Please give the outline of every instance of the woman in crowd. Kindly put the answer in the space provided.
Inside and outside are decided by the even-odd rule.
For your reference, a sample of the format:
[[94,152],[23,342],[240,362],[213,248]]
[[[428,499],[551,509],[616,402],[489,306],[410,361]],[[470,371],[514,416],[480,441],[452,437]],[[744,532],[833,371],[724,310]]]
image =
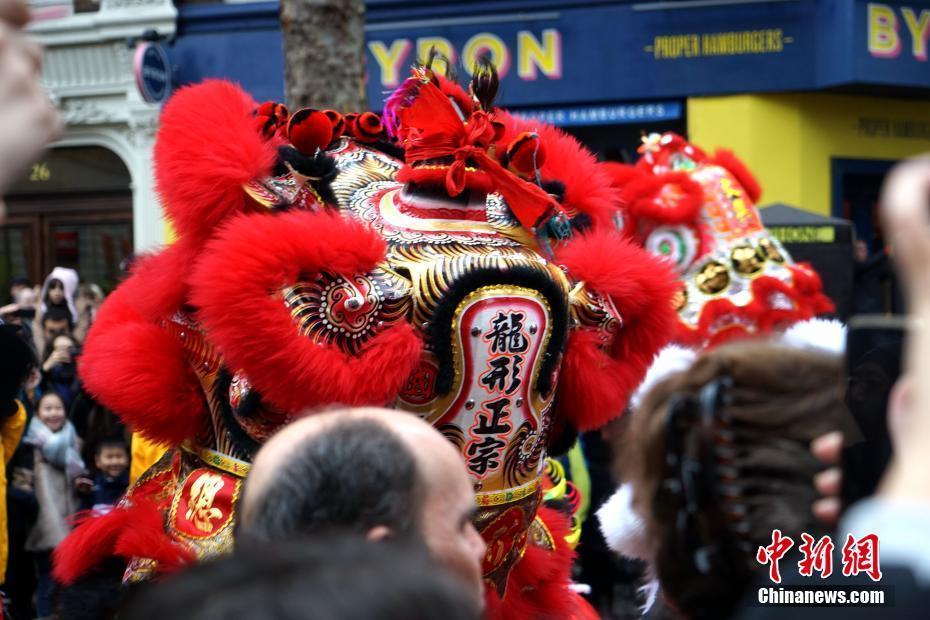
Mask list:
[[79,507],[74,481],[86,471],[80,455],[80,441],[70,421],[66,418],[64,404],[60,396],[54,392],[46,392],[39,401],[36,414],[30,422],[24,442],[34,450],[33,473],[34,492],[39,506],[38,518],[26,541],[26,549],[33,554],[38,580],[36,597],[38,617],[44,618],[52,615],[52,597],[54,586],[51,577],[51,553],[70,531],[69,517],[73,515]]
[[[44,281],[39,294],[39,306],[33,327],[34,344],[37,352],[43,352],[48,345],[48,341],[61,333],[72,333],[80,317],[75,303],[79,280],[78,272],[69,268],[55,267]],[[66,323],[66,328],[47,329],[46,323],[50,319],[57,323]]]
[[73,324],[77,322],[78,314],[75,303],[79,280],[78,273],[72,269],[61,267],[55,267],[45,280],[40,295],[42,302],[42,313],[47,312],[49,308],[56,307],[68,310],[71,315]]
[[86,283],[79,286],[77,298],[75,304],[78,316],[74,329],[74,336],[78,342],[83,342],[96,317],[97,312],[105,297],[100,286],[94,283]]

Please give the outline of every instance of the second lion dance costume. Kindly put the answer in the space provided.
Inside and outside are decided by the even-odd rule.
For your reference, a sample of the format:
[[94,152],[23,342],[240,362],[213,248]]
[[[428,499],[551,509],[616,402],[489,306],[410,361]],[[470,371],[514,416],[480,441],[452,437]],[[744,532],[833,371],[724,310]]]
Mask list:
[[164,109],[154,156],[159,192],[180,239],[142,262],[104,304],[86,343],[82,366],[86,387],[137,431],[173,447],[135,485],[115,511],[83,522],[57,551],[56,577],[70,583],[109,556],[127,559],[126,581],[142,580],[231,548],[238,496],[252,457],[269,435],[308,409],[333,404],[393,406],[423,416],[459,448],[474,483],[479,512],[475,524],[489,545],[483,565],[490,618],[580,617],[587,612],[570,586],[569,516],[542,503],[546,455],[570,442],[576,431],[596,428],[617,414],[674,328],[674,276],[666,265],[621,236],[614,225],[616,191],[592,155],[560,130],[516,118],[493,106],[497,74],[487,65],[476,72],[468,91],[421,66],[388,101],[383,117],[303,110],[289,116],[281,105],[257,104],[237,87],[217,80],[181,90]]
[[820,278],[810,265],[794,262],[782,246],[763,226],[757,204],[762,189],[750,171],[732,152],[720,149],[711,155],[674,133],[644,136],[640,159],[632,166],[613,163],[602,164],[617,188],[622,206],[617,218],[620,229],[637,243],[674,266],[680,285],[674,301],[679,318],[672,341],[679,346],[697,349],[709,348],[731,340],[767,335],[833,310],[833,304],[823,293]]
[[[796,263],[763,225],[756,205],[762,189],[747,167],[729,151],[719,150],[711,155],[674,133],[646,135],[639,150],[641,157],[634,165],[607,163],[601,165],[610,176],[623,205],[617,216],[618,227],[632,240],[673,265],[679,281],[674,305],[679,314],[671,343],[662,350],[651,365],[645,379],[630,398],[634,411],[651,388],[671,375],[688,370],[702,352],[735,339],[773,338],[785,346],[842,354],[845,344],[845,328],[837,321],[816,318],[833,310],[833,304],[823,293],[820,277],[808,264]],[[631,559],[648,560],[645,525],[650,516],[638,514],[632,505],[632,489],[625,483],[598,512],[601,528],[610,548]],[[647,587],[650,607],[659,587],[655,581]]]

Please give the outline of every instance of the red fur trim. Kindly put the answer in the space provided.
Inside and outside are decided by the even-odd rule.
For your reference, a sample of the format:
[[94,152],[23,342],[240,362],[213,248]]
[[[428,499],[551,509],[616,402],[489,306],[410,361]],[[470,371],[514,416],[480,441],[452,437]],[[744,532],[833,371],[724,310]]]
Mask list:
[[114,555],[127,558],[136,556],[153,558],[165,563],[165,569],[176,568],[195,561],[194,554],[173,542],[164,532],[164,522],[162,514],[154,504],[143,499],[134,499],[131,505],[120,506],[105,515],[85,518],[53,552],[53,577],[60,583],[68,585],[96,567],[100,562]]
[[621,189],[634,180],[645,175],[644,172],[631,165],[613,161],[600,164],[601,167],[607,174],[613,187],[617,189]]
[[[747,310],[750,315],[756,317],[756,323],[759,331],[763,333],[771,332],[778,327],[797,320],[805,320],[811,318],[809,306],[800,291],[779,279],[768,277],[761,277],[754,280],[752,286],[753,298],[747,306]],[[774,296],[786,298],[791,301],[792,308],[779,308],[774,305]]]
[[546,153],[546,160],[539,170],[543,181],[560,181],[565,187],[565,196],[562,204],[567,209],[588,215],[597,227],[614,228],[613,216],[618,206],[618,193],[611,183],[610,175],[597,163],[596,157],[577,140],[560,129],[542,122],[523,120],[502,111],[496,111],[495,120],[503,123],[505,131],[497,144],[497,153],[504,153],[508,145],[522,132],[536,132]]
[[127,425],[155,441],[176,444],[197,433],[203,412],[201,385],[188,364],[182,346],[157,325],[157,321],[174,313],[182,304],[186,291],[182,277],[191,253],[183,243],[143,260],[134,268],[132,276],[119,286],[104,303],[87,337],[80,363],[80,375],[88,391],[99,401],[116,412]]
[[615,360],[603,351],[601,339],[597,333],[587,330],[574,330],[569,337],[561,366],[556,403],[557,413],[572,422],[573,426],[582,432],[600,427],[622,413],[629,395],[643,378],[621,360]]
[[167,214],[181,236],[205,237],[224,219],[253,205],[241,187],[250,180],[269,176],[276,161],[276,141],[265,141],[253,113],[257,105],[241,88],[227,81],[207,80],[200,84],[180,89],[166,105],[162,114],[154,151],[156,183]]
[[617,211],[614,215],[625,237],[634,238],[638,227],[638,222],[635,214],[620,198],[622,190],[625,186],[645,176],[644,172],[634,166],[617,162],[605,162],[599,165],[607,176],[618,197],[617,204]]
[[703,204],[704,192],[701,185],[682,172],[668,172],[657,175],[647,175],[631,178],[621,191],[621,202],[636,218],[644,217],[664,223],[679,224],[692,222],[698,215]]
[[[784,330],[793,323],[806,320],[834,309],[833,303],[823,294],[819,277],[806,265],[789,266],[792,276],[791,284],[770,276],[758,276],[751,284],[752,300],[744,306],[737,306],[726,298],[715,299],[705,304],[701,311],[697,327],[693,328],[679,321],[677,341],[683,344],[699,347],[713,347],[730,341],[763,335],[775,331]],[[729,314],[740,317],[739,325],[727,321],[728,326],[722,330],[713,331],[712,327]],[[790,301],[792,308],[780,308],[773,305],[772,295],[780,295]]]
[[617,232],[596,232],[576,239],[557,251],[557,261],[566,267],[573,278],[584,282],[591,290],[609,296],[622,317],[623,325],[607,352],[603,350],[598,334],[592,331],[578,330],[570,336],[560,374],[557,401],[562,414],[567,416],[578,430],[588,430],[600,426],[621,413],[630,394],[642,380],[655,355],[669,340],[674,332],[678,317],[671,304],[678,285],[667,263],[626,241]]
[[105,405],[117,412],[125,423],[152,440],[177,444],[196,434],[203,413],[202,390],[196,376],[188,364],[181,344],[161,328],[145,321],[141,316],[126,308],[125,323],[96,331],[86,342],[81,362],[81,375],[88,392]]
[[505,597],[501,600],[492,589],[486,590],[486,619],[491,620],[534,619],[571,619],[577,610],[577,597],[568,587],[571,581],[571,566],[575,553],[565,540],[570,531],[570,524],[565,514],[550,508],[541,507],[538,514],[546,525],[555,544],[555,550],[547,550],[530,542],[523,557],[514,567],[509,577]]
[[196,561],[196,556],[191,551],[172,540],[165,532],[165,516],[154,504],[145,500],[134,500],[132,508],[134,515],[132,526],[121,532],[114,547],[114,554],[125,558],[142,557],[157,560],[159,572],[168,573],[178,570]]
[[717,149],[709,161],[726,169],[734,175],[754,204],[758,201],[762,194],[762,189],[756,178],[748,168],[732,151],[725,149]]
[[134,515],[131,508],[118,507],[105,515],[82,520],[58,546],[53,553],[54,566],[53,573],[55,580],[65,585],[69,585],[95,567],[105,559],[112,556],[116,539],[120,532],[131,526]]
[[835,303],[822,292],[822,282],[819,276],[809,263],[803,262],[789,267],[792,274],[792,279],[794,286],[800,293],[811,316],[829,313],[835,310]]
[[369,271],[384,258],[384,240],[362,223],[329,214],[296,211],[272,217],[265,215],[242,216],[230,222],[206,248],[192,276],[192,298],[201,320],[231,368],[242,369],[267,401],[284,411],[295,412],[308,407],[332,403],[385,405],[394,398],[418,363],[422,344],[409,325],[404,323],[390,327],[372,340],[358,358],[346,354],[336,347],[318,344],[301,335],[276,290],[323,271],[348,276]]

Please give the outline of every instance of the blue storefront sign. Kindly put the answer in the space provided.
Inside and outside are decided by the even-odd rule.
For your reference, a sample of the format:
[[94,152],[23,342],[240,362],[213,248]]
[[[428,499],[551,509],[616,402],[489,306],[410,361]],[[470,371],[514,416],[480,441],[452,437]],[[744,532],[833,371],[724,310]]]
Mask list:
[[697,93],[786,90],[809,87],[814,80],[812,64],[816,2],[777,2],[707,7],[699,9],[663,8],[660,2],[649,6],[618,4],[498,15],[494,22],[467,16],[449,17],[429,21],[413,20],[371,26],[368,35],[369,100],[378,101],[405,76],[411,63],[434,47],[455,61],[460,73],[469,74],[476,56],[487,55],[494,61],[502,78],[502,102],[512,106],[676,97]]
[[901,86],[926,87],[930,80],[930,67],[928,63],[928,38],[930,34],[930,2],[859,2],[857,6],[852,26],[857,45],[849,63],[854,80],[890,86]]
[[660,101],[647,103],[580,106],[568,106],[553,108],[531,109],[518,109],[517,114],[523,118],[532,119],[559,126],[585,126],[627,124],[639,124],[645,122],[655,122],[675,120],[682,117],[682,104],[678,101]]
[[[766,2],[642,2],[515,0],[418,3],[390,0],[369,0],[366,26],[367,88],[370,107],[379,108],[386,95],[408,75],[410,65],[434,48],[454,63],[463,79],[467,78],[476,56],[490,56],[503,78],[498,102],[511,108],[544,111],[552,118],[588,124],[667,120],[673,112],[681,115],[681,106],[657,106],[692,96],[753,92],[799,91],[851,86],[863,91],[887,87],[930,90],[927,47],[930,34],[930,2],[869,2],[865,0],[774,0]],[[182,83],[209,77],[227,77],[240,81],[258,100],[283,98],[283,60],[276,2],[180,6],[177,40],[170,52],[177,79]],[[644,109],[642,120],[634,117],[622,103]]]

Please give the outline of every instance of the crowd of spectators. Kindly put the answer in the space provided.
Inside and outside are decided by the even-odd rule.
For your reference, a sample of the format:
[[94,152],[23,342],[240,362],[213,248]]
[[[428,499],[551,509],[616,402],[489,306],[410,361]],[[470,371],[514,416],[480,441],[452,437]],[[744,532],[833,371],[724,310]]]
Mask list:
[[79,378],[79,362],[82,342],[104,296],[98,286],[81,282],[76,270],[57,266],[38,287],[23,276],[10,281],[8,303],[0,307],[0,317],[7,332],[22,341],[28,349],[29,361],[24,382],[19,387],[17,399],[25,411],[24,433],[6,456],[7,495],[8,573],[3,589],[8,615],[15,619],[48,618],[54,615],[55,585],[51,576],[51,553],[67,535],[79,510],[107,511],[119,500],[129,483],[129,436],[115,415],[97,403],[85,392]]

